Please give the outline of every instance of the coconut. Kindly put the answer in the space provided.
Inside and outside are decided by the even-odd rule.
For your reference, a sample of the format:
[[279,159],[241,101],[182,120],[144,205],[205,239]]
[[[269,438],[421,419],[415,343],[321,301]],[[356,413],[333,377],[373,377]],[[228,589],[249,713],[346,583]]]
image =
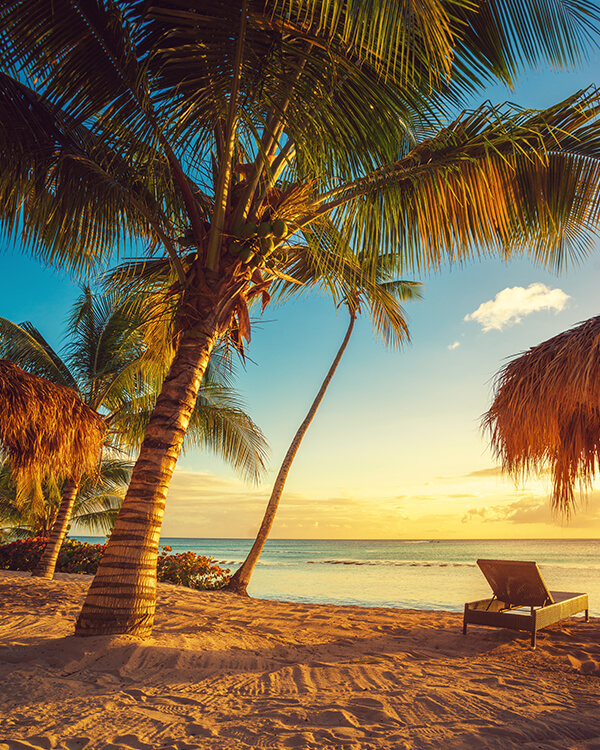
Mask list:
[[286,224],[282,219],[277,219],[272,226],[272,231],[275,237],[279,239],[286,235],[288,233],[288,229]]
[[267,222],[263,222],[258,226],[257,233],[260,238],[264,238],[272,234],[272,229],[271,225]]
[[247,239],[255,235],[257,230],[257,226],[255,222],[250,222],[243,226],[240,231],[240,238]]

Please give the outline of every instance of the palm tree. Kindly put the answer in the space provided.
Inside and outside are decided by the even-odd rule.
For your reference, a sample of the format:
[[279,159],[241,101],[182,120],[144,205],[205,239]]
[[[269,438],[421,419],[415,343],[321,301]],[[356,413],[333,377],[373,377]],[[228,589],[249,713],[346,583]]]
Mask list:
[[155,565],[166,493],[212,349],[225,336],[239,347],[250,337],[249,302],[259,296],[265,306],[282,279],[294,279],[295,243],[302,235],[316,264],[331,245],[330,221],[374,274],[384,252],[405,272],[420,273],[443,262],[491,253],[529,252],[537,261],[558,265],[568,252],[583,254],[598,195],[598,93],[585,91],[541,113],[488,105],[456,116],[457,105],[493,78],[511,83],[522,66],[548,62],[560,66],[579,61],[598,29],[598,15],[586,0],[530,0],[518,6],[506,0],[477,0],[467,5],[450,0],[428,0],[426,6],[387,0],[363,3],[346,0],[209,0],[196,7],[187,0],[24,0],[7,0],[0,9],[0,220],[6,231],[21,238],[40,257],[78,272],[89,270],[121,243],[137,241],[170,259],[177,280],[170,292],[175,312],[175,353],[147,429],[124,505],[77,624],[77,634],[150,633],[155,608]]
[[594,317],[528,350],[505,365],[497,376],[494,401],[483,419],[484,428],[490,433],[492,449],[502,463],[504,469],[517,479],[522,479],[530,473],[549,471],[553,481],[552,508],[568,518],[575,506],[574,488],[577,482],[582,491],[589,489],[600,464],[600,317]]
[[[111,445],[129,450],[139,448],[141,428],[147,418],[166,368],[165,362],[150,361],[143,335],[148,316],[145,299],[93,293],[87,285],[73,307],[67,326],[70,339],[64,360],[56,353],[38,330],[29,322],[18,325],[0,317],[0,355],[49,380],[72,389],[93,411],[101,413],[110,430]],[[262,469],[266,446],[259,429],[237,404],[231,390],[213,367],[205,387],[197,400],[193,426],[188,441],[214,449],[249,479],[256,479]],[[32,575],[48,578],[53,577],[58,556],[75,508],[86,500],[93,505],[89,478],[82,488],[83,472],[74,473],[71,466],[62,485],[62,500],[57,511],[53,514],[48,543]],[[116,507],[113,501],[105,510],[114,511]],[[113,475],[118,466],[112,465]]]
[[[45,479],[39,492],[19,493],[9,462],[5,461],[0,466],[0,535],[6,539],[34,537],[49,537],[63,497],[62,482],[58,482],[51,475]],[[93,533],[109,534],[113,527],[128,485],[133,464],[122,458],[105,456],[95,476],[84,476],[75,500],[70,522],[79,525]]]
[[[306,416],[295,434],[285,455],[274,483],[257,536],[244,562],[223,589],[241,595],[247,595],[247,590],[251,577],[271,530],[292,464],[303,439],[311,424],[340,363],[352,335],[357,316],[361,310],[361,296],[366,296],[365,290],[354,289],[348,293],[345,302],[349,316],[348,326],[341,344],[315,398],[312,403]],[[375,329],[384,339],[386,343],[399,346],[410,338],[404,312],[399,302],[420,298],[420,285],[413,282],[377,280],[369,290],[370,294],[364,302],[369,307]]]

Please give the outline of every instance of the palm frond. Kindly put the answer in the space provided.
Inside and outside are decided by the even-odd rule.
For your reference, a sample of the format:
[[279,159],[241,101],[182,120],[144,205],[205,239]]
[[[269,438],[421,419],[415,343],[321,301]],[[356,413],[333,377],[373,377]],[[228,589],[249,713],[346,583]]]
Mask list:
[[282,301],[316,287],[321,288],[339,305],[345,304],[358,311],[363,305],[369,309],[374,330],[387,346],[400,346],[410,339],[405,312],[400,302],[421,300],[422,288],[421,283],[394,278],[401,268],[394,256],[378,253],[378,264],[374,268],[369,254],[365,260],[355,253],[334,224],[325,218],[320,220],[315,231],[312,227],[303,231],[308,245],[294,247],[291,261],[285,268],[292,278],[301,281],[301,285],[275,279],[271,292],[276,301]]
[[4,460],[0,465],[0,524],[16,538],[31,536],[47,536],[56,516],[60,503],[61,489],[53,476],[41,477],[35,472],[19,472],[14,470],[9,460]]
[[396,247],[407,268],[412,272],[437,268],[444,260],[463,261],[475,255],[499,252],[507,255],[527,252],[539,263],[559,268],[568,257],[576,261],[588,252],[600,209],[600,93],[589,89],[545,111],[502,109],[486,105],[461,117],[430,140],[415,147],[405,158],[349,185],[337,188],[315,199],[314,207],[302,223],[327,213],[359,253],[371,255],[376,266],[378,247]]
[[109,534],[112,530],[115,521],[123,502],[130,479],[134,462],[114,457],[110,457],[103,460],[99,473],[94,477],[85,477],[76,499],[73,511],[72,522],[94,533]]
[[467,4],[456,8],[456,23],[465,23],[458,35],[456,46],[456,61],[452,76],[460,84],[474,86],[485,84],[495,78],[500,78],[510,85],[514,84],[516,74],[528,67],[534,68],[543,64],[559,69],[578,64],[588,57],[590,49],[596,45],[600,13],[596,3],[585,0],[573,4],[543,0],[527,0],[516,2],[512,0],[492,0],[472,5]]
[[[96,475],[84,475],[74,506],[72,521],[93,532],[110,533],[123,500],[130,478],[133,465],[131,461],[109,456],[103,460]],[[61,500],[63,487],[53,483],[52,478],[44,482],[37,504],[30,493],[23,493],[19,499],[18,482],[9,463],[5,461],[0,467],[0,527],[11,538],[48,535]]]
[[34,374],[56,383],[78,391],[77,382],[67,366],[46,340],[38,329],[30,321],[18,325],[4,318],[0,318],[0,358],[8,360]]

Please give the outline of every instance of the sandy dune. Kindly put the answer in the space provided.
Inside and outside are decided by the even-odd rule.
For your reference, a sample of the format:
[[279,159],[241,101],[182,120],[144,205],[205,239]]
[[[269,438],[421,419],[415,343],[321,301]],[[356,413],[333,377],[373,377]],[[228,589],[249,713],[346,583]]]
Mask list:
[[527,636],[504,631],[472,627],[466,637],[461,634],[461,616],[456,614],[247,600],[220,593],[201,593],[162,584],[153,639],[145,641],[123,636],[80,639],[70,636],[89,578],[62,574],[49,583],[24,574],[0,571],[0,750],[40,748],[62,750],[240,750],[248,748],[337,748],[345,750],[457,749],[600,750],[600,620],[572,620],[539,633],[537,651],[529,649]]

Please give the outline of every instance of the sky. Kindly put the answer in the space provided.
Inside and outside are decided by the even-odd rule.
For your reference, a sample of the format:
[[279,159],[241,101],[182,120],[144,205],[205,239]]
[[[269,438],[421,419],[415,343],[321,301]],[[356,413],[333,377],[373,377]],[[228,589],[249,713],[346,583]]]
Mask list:
[[[493,259],[452,267],[419,279],[424,285],[424,300],[406,305],[412,342],[400,350],[387,350],[374,336],[367,316],[360,318],[340,367],[294,462],[271,534],[272,538],[395,539],[600,538],[600,489],[595,489],[579,505],[569,523],[553,517],[549,505],[549,478],[532,478],[518,486],[500,473],[480,426],[481,417],[491,404],[494,375],[509,359],[585,319],[599,314],[600,239],[596,239],[592,253],[578,266],[569,265],[559,276],[521,259],[505,263]],[[245,367],[240,367],[238,386],[250,415],[265,433],[271,448],[269,469],[258,487],[244,484],[226,464],[210,454],[195,449],[180,458],[168,496],[162,536],[193,537],[253,537],[257,531],[278,467],[341,343],[347,324],[347,316],[324,297],[315,294],[268,310],[255,324]],[[43,267],[0,240],[0,315],[16,322],[31,320],[57,349],[61,345],[66,315],[80,290],[66,274]],[[598,80],[599,57],[573,73],[542,71],[525,77],[514,92],[495,86],[476,100],[511,101],[526,107],[545,107]]]

